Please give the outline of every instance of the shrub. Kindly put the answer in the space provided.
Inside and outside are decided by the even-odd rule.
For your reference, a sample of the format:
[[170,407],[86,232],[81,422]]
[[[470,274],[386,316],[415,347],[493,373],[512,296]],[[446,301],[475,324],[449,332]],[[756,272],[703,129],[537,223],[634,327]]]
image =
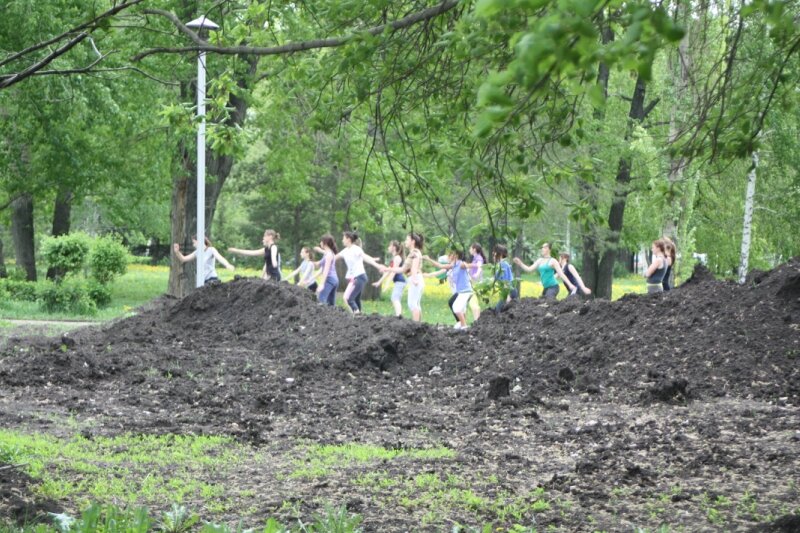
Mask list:
[[89,315],[96,313],[97,306],[90,296],[86,282],[77,278],[72,277],[64,279],[61,283],[45,282],[40,283],[38,296],[44,311],[51,312],[60,312]]
[[37,297],[37,284],[33,282],[8,278],[9,279],[0,279],[0,290],[4,290],[8,295],[7,298],[20,301],[36,301]]
[[98,308],[103,308],[110,304],[111,300],[111,292],[108,286],[104,285],[93,279],[88,281],[87,287],[88,295]]
[[90,249],[90,239],[86,234],[80,233],[74,233],[56,237],[45,237],[42,242],[41,253],[45,260],[48,266],[55,269],[59,278],[69,274],[79,272],[83,267]]
[[117,277],[125,273],[127,269],[128,255],[126,248],[116,240],[110,237],[102,237],[96,239],[89,255],[89,264],[92,277],[102,284],[108,284]]

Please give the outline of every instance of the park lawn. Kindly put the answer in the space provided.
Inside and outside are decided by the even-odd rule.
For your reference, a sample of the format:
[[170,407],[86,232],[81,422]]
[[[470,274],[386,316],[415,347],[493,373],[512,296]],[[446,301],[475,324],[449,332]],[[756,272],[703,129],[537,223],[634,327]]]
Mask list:
[[[136,264],[130,264],[127,273],[111,284],[112,300],[109,306],[100,310],[94,315],[81,315],[61,313],[49,313],[41,310],[37,302],[8,301],[0,303],[0,319],[35,320],[94,321],[100,322],[133,314],[136,307],[140,306],[163,294],[168,284],[169,270],[167,266],[155,266]],[[447,283],[440,283],[437,278],[425,278],[426,286],[422,301],[423,320],[430,323],[448,325],[455,322],[446,303],[452,294]],[[645,293],[645,285],[642,279],[638,277],[615,278],[612,295],[614,300],[628,293]],[[393,310],[389,297],[392,289],[387,285],[388,290],[383,291],[380,301],[363,301],[364,312],[392,315]],[[521,293],[522,297],[539,297],[542,292],[541,284],[533,273],[522,276]],[[223,282],[232,280],[235,275],[247,277],[259,277],[260,271],[256,269],[239,269],[233,272],[222,269],[217,270]],[[410,318],[404,294],[403,304],[404,316]],[[568,295],[563,285],[559,293],[559,299],[563,299]],[[0,321],[0,327],[9,327],[12,323]],[[339,294],[337,305],[345,306]],[[468,311],[468,321],[473,321],[472,313]]]

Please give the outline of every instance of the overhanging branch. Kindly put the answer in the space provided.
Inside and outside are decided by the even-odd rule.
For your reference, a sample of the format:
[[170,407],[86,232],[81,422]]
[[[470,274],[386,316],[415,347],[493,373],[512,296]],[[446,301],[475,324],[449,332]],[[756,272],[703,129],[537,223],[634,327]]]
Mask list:
[[144,0],[128,0],[106,11],[89,21],[74,27],[67,31],[57,36],[29,47],[0,60],[0,67],[7,65],[53,44],[61,42],[68,38],[67,42],[23,70],[0,77],[0,90],[9,87],[31,76],[45,68],[56,59],[67,52],[79,43],[87,38],[92,31],[97,28],[100,22],[126,9],[143,1]]
[[150,55],[161,53],[182,53],[203,51],[226,55],[255,55],[262,56],[288,54],[314,49],[338,47],[346,44],[362,34],[378,35],[389,29],[394,32],[434,18],[452,9],[458,5],[461,0],[445,0],[436,6],[422,10],[395,21],[370,28],[346,36],[289,43],[282,45],[270,47],[235,46],[231,47],[211,45],[179,20],[173,13],[158,9],[148,9],[143,12],[147,14],[153,14],[165,17],[193,42],[194,46],[184,47],[162,47],[149,49],[142,52],[133,57],[133,61],[138,61]]

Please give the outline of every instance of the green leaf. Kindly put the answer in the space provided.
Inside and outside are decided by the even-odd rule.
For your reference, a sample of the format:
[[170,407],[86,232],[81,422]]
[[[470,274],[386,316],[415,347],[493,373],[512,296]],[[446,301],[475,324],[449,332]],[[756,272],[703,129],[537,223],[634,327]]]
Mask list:
[[491,17],[504,10],[512,7],[511,0],[479,0],[475,8],[476,15],[480,17]]
[[595,84],[590,87],[587,92],[587,95],[591,104],[597,109],[601,109],[605,107],[606,103],[606,99],[605,94],[603,88],[599,85]]
[[512,105],[512,101],[502,88],[490,82],[484,82],[478,90],[478,97],[477,102],[479,106],[486,106],[493,105],[508,106]]

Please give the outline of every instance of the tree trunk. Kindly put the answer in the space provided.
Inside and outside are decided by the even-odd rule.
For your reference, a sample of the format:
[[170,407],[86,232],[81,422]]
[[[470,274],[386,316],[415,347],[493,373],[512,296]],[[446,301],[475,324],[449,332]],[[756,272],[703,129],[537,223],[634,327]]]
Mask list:
[[[173,182],[171,204],[171,243],[178,243],[184,252],[191,251],[191,237],[189,233],[191,227],[187,227],[187,201],[190,187],[194,192],[194,186],[190,186],[191,179],[185,175],[174,177]],[[195,273],[193,262],[182,263],[171,253],[168,294],[177,297],[184,297],[193,285],[190,281],[195,279]],[[184,154],[188,156],[183,147]],[[178,170],[183,174],[184,170]]]
[[3,243],[1,236],[0,238],[0,278],[7,278],[8,276],[5,261]]
[[[688,108],[693,110],[693,105],[687,105],[686,96],[690,78],[690,71],[693,62],[691,53],[690,40],[691,20],[690,15],[690,6],[680,0],[676,5],[675,17],[683,23],[686,33],[682,39],[677,50],[668,54],[668,69],[671,74],[673,85],[675,89],[675,100],[670,107],[670,121],[669,144],[676,142],[680,130],[685,120],[681,110]],[[676,250],[681,243],[680,234],[680,227],[689,224],[688,212],[685,208],[686,190],[680,195],[676,193],[677,185],[683,180],[685,168],[689,165],[689,160],[682,156],[676,155],[671,157],[669,164],[669,171],[667,177],[673,195],[667,210],[663,234],[671,239],[676,244]],[[678,267],[677,262],[671,266],[669,285],[674,286]]]
[[[196,234],[197,220],[196,212],[197,204],[196,162],[190,152],[190,147],[183,142],[179,148],[182,163],[179,176],[173,180],[173,191],[171,208],[172,242],[181,244],[182,249],[192,251],[191,238]],[[229,155],[217,155],[207,148],[206,155],[208,180],[206,184],[205,204],[206,234],[211,239],[214,215],[221,191],[233,167],[234,159]],[[195,263],[191,262],[182,264],[174,258],[171,262],[168,293],[174,296],[182,297],[194,289]],[[233,109],[225,125],[232,126],[243,126],[248,106],[247,101],[231,93],[227,106]],[[239,87],[246,89],[256,69],[258,58],[249,58],[248,69],[236,82]],[[196,82],[181,84],[181,98],[185,101],[190,100],[196,89]]]
[[[619,161],[612,202],[608,218],[608,234],[599,265],[598,272],[596,296],[600,298],[611,298],[613,278],[613,270],[624,220],[624,214],[631,177],[631,161],[623,155]],[[630,107],[628,126],[625,136],[626,140],[630,138],[635,124],[642,121],[647,113],[644,103],[646,92],[646,85],[642,77],[638,75]]]
[[[55,237],[69,234],[71,225],[71,209],[74,196],[72,191],[65,189],[59,189],[55,200],[51,235]],[[51,266],[49,266],[46,275],[47,279],[54,280],[63,276],[64,272]]]
[[741,245],[740,262],[738,269],[738,282],[743,285],[747,275],[749,263],[749,257],[751,242],[752,221],[754,206],[754,200],[757,172],[759,160],[758,152],[752,153],[752,166],[748,175],[744,213],[743,232]]
[[[518,232],[515,240],[513,249],[511,253],[512,257],[518,257],[522,258],[524,253],[524,231],[520,228]],[[516,263],[512,263],[513,265],[514,276],[515,280],[519,280],[521,275],[521,268],[516,265]]]
[[[376,300],[380,298],[381,291],[380,287],[374,287],[372,284],[380,279],[381,273],[369,265],[365,265],[368,281],[362,292],[362,300]],[[366,233],[363,240],[365,253],[373,257],[384,258],[383,234],[379,233]],[[378,221],[379,228],[382,226],[382,217],[376,214]]]
[[17,267],[23,269],[26,275],[27,281],[36,281],[37,277],[34,248],[34,233],[33,200],[30,194],[22,194],[11,203],[12,211],[12,234],[15,250],[15,254]]
[[[592,290],[593,294],[597,294],[599,274],[600,255],[597,243],[600,237],[595,226],[584,225],[582,257],[582,278],[586,286]],[[591,207],[592,212],[596,212],[599,208],[596,187],[589,183],[579,179],[579,188],[582,199],[587,201]],[[606,45],[614,41],[614,31],[605,16],[605,12],[601,10],[599,22],[602,44]],[[597,84],[602,88],[604,102],[608,97],[608,89],[610,74],[610,70],[607,64],[600,62],[598,69]],[[593,117],[600,122],[605,116],[605,108],[599,108],[594,110]]]

